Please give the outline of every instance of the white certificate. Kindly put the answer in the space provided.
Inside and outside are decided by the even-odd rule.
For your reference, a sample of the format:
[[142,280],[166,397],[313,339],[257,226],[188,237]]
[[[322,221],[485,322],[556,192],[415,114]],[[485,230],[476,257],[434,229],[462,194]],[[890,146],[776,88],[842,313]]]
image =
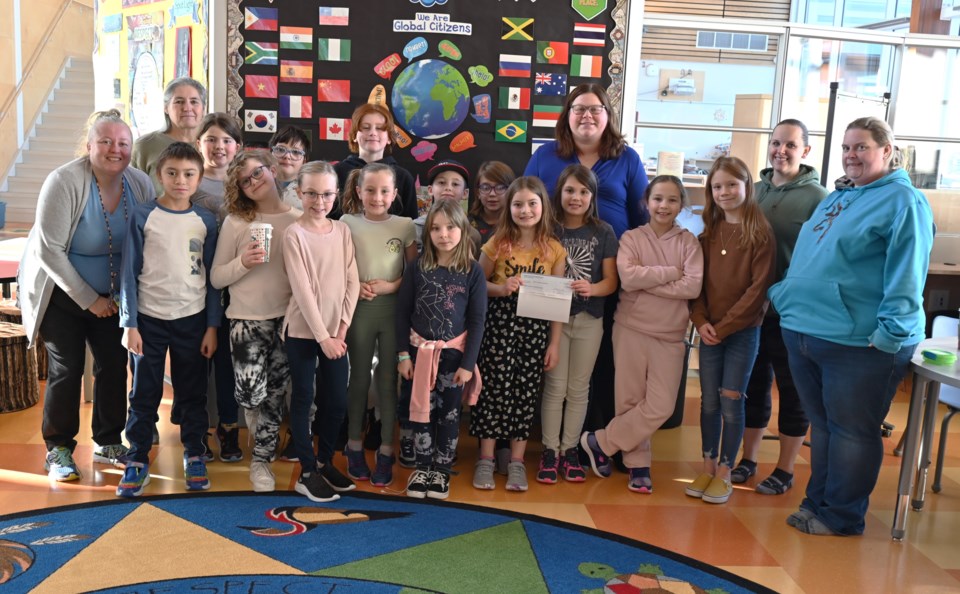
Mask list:
[[572,296],[571,279],[531,273],[522,273],[523,284],[519,289],[516,315],[520,316],[565,323],[569,321]]

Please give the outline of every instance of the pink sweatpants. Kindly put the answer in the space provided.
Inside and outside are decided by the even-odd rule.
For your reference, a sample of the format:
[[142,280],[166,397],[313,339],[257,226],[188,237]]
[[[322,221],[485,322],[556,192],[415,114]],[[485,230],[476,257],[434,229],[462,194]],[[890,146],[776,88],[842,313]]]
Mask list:
[[622,451],[624,464],[629,468],[650,467],[652,459],[650,445],[651,436],[674,411],[683,368],[685,345],[682,341],[669,342],[614,324],[612,337],[616,370],[615,383],[615,397],[616,415],[605,428],[596,432],[596,439],[601,449],[609,456]]

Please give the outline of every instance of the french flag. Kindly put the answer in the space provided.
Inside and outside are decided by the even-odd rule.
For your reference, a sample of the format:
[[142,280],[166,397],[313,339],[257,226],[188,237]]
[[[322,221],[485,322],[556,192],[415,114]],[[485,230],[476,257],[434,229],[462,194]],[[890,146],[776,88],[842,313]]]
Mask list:
[[280,117],[287,118],[303,119],[312,117],[312,97],[308,96],[281,96],[280,101]]

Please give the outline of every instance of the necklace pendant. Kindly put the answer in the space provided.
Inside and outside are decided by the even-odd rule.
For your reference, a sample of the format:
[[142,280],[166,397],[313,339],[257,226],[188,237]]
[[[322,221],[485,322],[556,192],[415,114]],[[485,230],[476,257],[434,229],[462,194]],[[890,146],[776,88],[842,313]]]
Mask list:
[[724,249],[721,250],[721,255],[724,256],[727,254],[727,251]]

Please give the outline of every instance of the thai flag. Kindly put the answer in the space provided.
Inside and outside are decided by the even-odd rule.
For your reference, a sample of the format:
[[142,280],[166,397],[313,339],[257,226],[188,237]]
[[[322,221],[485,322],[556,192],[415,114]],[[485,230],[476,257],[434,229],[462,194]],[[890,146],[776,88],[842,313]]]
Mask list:
[[575,23],[574,28],[574,35],[573,46],[579,46],[604,47],[606,42],[606,26],[601,24]]

